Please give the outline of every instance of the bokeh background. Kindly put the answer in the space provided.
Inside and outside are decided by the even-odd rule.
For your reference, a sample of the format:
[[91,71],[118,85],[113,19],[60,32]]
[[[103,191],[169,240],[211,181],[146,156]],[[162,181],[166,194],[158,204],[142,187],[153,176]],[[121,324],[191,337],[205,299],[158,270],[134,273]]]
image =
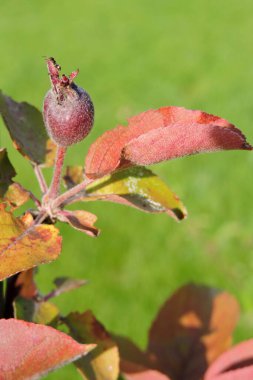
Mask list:
[[[253,43],[253,0],[166,0],[88,1],[82,0],[60,1],[0,0],[1,89],[18,101],[25,100],[40,108],[49,84],[43,56],[53,56],[63,66],[63,72],[69,73],[78,67],[81,71],[77,81],[92,95],[96,111],[95,127],[87,139],[69,150],[67,164],[82,164],[89,145],[104,131],[125,122],[127,118],[148,109],[168,105],[178,105],[193,109],[201,109],[228,119],[244,131],[249,141],[253,143]],[[83,311],[90,308],[108,329],[130,337],[143,348],[146,344],[148,328],[159,307],[176,288],[185,283],[191,281],[225,289],[237,296],[241,306],[242,314],[235,336],[235,341],[252,337],[253,321],[253,215],[251,204],[253,192],[252,170],[253,156],[250,152],[222,152],[191,157],[160,164],[153,168],[183,200],[189,211],[188,219],[179,224],[164,215],[152,215],[118,205],[102,203],[90,204],[88,208],[99,216],[98,225],[103,231],[98,239],[92,239],[63,225],[59,226],[64,237],[63,250],[58,261],[40,268],[38,280],[43,292],[50,291],[53,277],[66,275],[89,280],[89,285],[55,300],[65,314],[71,310]],[[8,147],[10,157],[18,172],[17,180],[39,193],[30,165],[13,149],[7,133],[0,121],[0,145]],[[74,367],[70,365],[46,378],[66,380],[78,378]],[[50,168],[45,175],[50,178]]]

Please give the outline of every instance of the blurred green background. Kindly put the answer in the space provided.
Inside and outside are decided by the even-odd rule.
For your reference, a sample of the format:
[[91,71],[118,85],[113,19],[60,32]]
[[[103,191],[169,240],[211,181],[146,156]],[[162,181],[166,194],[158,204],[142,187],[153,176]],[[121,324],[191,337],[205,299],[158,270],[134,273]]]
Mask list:
[[[89,144],[104,131],[126,121],[128,117],[148,109],[168,105],[178,105],[193,109],[200,109],[224,117],[242,129],[252,143],[253,98],[252,94],[253,82],[253,0],[174,0],[86,1],[82,0],[60,1],[0,0],[0,22],[1,58],[0,62],[1,84],[3,91],[19,101],[26,100],[40,108],[49,84],[43,56],[54,56],[67,74],[79,67],[78,83],[91,94],[96,110],[96,122],[93,131],[85,141],[70,149],[67,158],[69,164],[82,164]],[[181,198],[188,208],[189,218],[180,224],[164,215],[150,215],[119,205],[100,203],[89,205],[89,209],[99,215],[98,225],[103,231],[98,239],[92,239],[64,225],[59,225],[64,238],[60,260],[40,268],[38,279],[43,291],[50,291],[53,277],[66,275],[89,280],[89,285],[55,300],[65,313],[71,310],[83,311],[90,308],[108,329],[130,337],[143,348],[146,344],[148,328],[158,309],[172,291],[183,283],[193,281],[225,289],[235,294],[241,305],[242,315],[235,337],[236,341],[252,337],[253,319],[253,214],[251,207],[253,188],[251,177],[253,165],[253,155],[248,152],[223,152],[191,157],[156,165],[155,170]],[[20,174],[16,178],[39,194],[30,166],[12,147],[9,136],[0,122],[0,146],[8,146],[10,158]],[[50,380],[79,378],[72,365],[46,377]],[[47,169],[47,179],[51,172]]]

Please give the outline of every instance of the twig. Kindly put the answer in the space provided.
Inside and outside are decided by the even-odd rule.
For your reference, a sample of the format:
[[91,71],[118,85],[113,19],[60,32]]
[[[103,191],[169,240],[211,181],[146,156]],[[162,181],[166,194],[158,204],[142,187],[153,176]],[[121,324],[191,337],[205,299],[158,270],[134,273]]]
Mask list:
[[30,198],[32,199],[37,207],[40,207],[41,205],[41,203],[39,199],[30,191],[29,192]]
[[67,148],[66,147],[58,146],[57,149],[56,157],[55,162],[54,172],[51,184],[49,189],[46,195],[46,199],[48,200],[56,198],[58,194],[60,185],[62,167],[63,167],[64,160]]
[[73,187],[69,190],[62,194],[56,198],[55,199],[53,203],[53,207],[55,208],[60,206],[64,203],[68,201],[68,199],[74,196],[82,191],[86,188],[88,184],[89,184],[94,181],[93,180],[86,178],[84,181],[77,185]]
[[47,192],[48,188],[48,187],[45,180],[44,176],[39,165],[35,164],[33,164],[33,168],[37,179],[41,190],[43,194]]

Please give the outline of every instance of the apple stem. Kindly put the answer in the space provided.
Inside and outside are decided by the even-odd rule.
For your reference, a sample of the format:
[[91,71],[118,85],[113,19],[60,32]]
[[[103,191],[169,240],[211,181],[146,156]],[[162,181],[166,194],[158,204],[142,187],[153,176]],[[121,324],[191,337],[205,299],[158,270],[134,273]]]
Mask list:
[[48,200],[52,200],[56,198],[58,196],[60,185],[62,168],[63,166],[65,155],[66,155],[67,147],[59,146],[57,148],[55,163],[54,171],[52,181],[50,185],[50,187],[46,195],[46,199]]

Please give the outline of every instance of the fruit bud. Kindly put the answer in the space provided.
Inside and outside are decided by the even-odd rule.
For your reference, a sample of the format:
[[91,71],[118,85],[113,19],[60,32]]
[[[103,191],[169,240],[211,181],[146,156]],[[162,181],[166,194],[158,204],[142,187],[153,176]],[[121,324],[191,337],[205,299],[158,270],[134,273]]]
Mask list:
[[69,77],[63,74],[60,78],[59,72],[61,69],[54,59],[51,57],[46,60],[52,87],[47,93],[44,100],[43,115],[45,126],[50,137],[57,145],[65,147],[76,143],[84,139],[88,134],[93,126],[94,118],[94,107],[89,95],[85,90],[73,83],[74,78],[78,75],[78,70],[71,73]]

